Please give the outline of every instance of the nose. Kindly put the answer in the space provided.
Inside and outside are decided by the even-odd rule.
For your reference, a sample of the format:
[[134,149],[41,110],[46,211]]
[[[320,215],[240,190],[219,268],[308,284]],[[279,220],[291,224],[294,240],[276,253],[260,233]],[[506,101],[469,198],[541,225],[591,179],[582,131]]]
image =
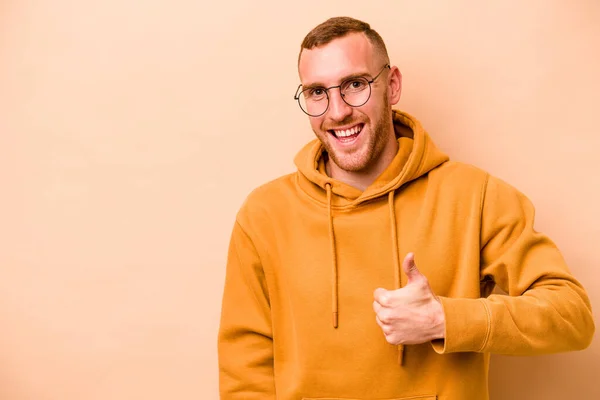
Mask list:
[[329,93],[329,106],[328,115],[330,119],[337,121],[341,121],[348,117],[352,112],[352,107],[347,104],[342,98],[342,94],[339,90],[331,90]]

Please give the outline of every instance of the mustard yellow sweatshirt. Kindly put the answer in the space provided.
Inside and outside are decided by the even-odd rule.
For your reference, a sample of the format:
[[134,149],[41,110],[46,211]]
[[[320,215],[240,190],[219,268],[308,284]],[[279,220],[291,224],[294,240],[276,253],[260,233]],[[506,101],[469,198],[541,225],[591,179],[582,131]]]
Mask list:
[[[372,185],[363,192],[326,176],[322,148],[316,139],[300,151],[295,160],[298,171],[259,187],[250,194],[237,215],[230,243],[218,341],[221,400],[377,399],[488,400],[488,367],[490,354],[533,355],[584,349],[590,344],[595,329],[589,300],[580,283],[573,277],[553,241],[534,229],[534,207],[524,195],[504,182],[472,166],[450,161],[432,142],[417,120],[405,113],[392,112],[400,149],[392,163]],[[414,252],[416,264],[442,302],[446,321],[445,339],[406,347],[389,345],[376,321],[372,305],[375,288],[400,288],[407,281],[400,264],[408,252]],[[497,284],[507,295],[491,293]]]

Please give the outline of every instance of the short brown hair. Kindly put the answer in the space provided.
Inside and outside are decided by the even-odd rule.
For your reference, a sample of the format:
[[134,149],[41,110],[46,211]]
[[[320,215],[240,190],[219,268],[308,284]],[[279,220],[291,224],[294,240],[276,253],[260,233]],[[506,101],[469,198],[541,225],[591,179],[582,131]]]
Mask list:
[[327,44],[335,39],[339,38],[351,33],[364,33],[374,48],[376,52],[381,54],[389,64],[389,58],[385,44],[381,36],[365,22],[349,17],[333,17],[318,25],[307,34],[302,42],[298,58],[298,64],[302,53],[303,49],[310,49]]

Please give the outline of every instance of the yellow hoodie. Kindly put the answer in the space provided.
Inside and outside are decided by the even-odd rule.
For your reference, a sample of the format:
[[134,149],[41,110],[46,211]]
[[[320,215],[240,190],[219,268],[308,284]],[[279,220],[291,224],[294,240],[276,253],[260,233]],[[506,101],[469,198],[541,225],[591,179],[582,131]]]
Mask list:
[[[400,146],[396,158],[372,185],[363,192],[326,176],[322,148],[316,139],[300,151],[295,160],[298,170],[252,191],[238,213],[230,243],[218,341],[221,400],[380,399],[407,399],[480,400],[488,398],[487,375],[490,354],[532,355],[583,349],[589,345],[595,329],[589,299],[579,282],[571,274],[554,242],[534,229],[534,208],[527,198],[509,185],[472,166],[449,161],[447,156],[437,149],[417,120],[404,112],[392,112]],[[376,321],[372,305],[375,288],[399,288],[407,281],[400,263],[408,252],[414,252],[416,264],[442,302],[446,320],[445,340],[398,347],[388,343]],[[509,295],[491,294],[496,284]]]

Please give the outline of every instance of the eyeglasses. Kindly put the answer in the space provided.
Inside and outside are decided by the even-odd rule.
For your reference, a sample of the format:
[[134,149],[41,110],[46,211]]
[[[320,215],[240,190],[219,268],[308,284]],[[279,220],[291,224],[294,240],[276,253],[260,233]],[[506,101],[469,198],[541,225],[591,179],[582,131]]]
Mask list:
[[340,88],[340,94],[343,101],[350,106],[355,107],[359,107],[365,104],[369,99],[371,95],[371,85],[382,73],[386,68],[390,68],[390,64],[386,64],[376,76],[370,80],[364,77],[356,77],[350,78],[344,81],[339,85],[327,88],[319,87],[310,87],[303,90],[301,84],[297,89],[294,99],[298,101],[299,105],[303,112],[310,116],[315,117],[321,116],[328,110],[329,104],[329,90],[336,88]]

